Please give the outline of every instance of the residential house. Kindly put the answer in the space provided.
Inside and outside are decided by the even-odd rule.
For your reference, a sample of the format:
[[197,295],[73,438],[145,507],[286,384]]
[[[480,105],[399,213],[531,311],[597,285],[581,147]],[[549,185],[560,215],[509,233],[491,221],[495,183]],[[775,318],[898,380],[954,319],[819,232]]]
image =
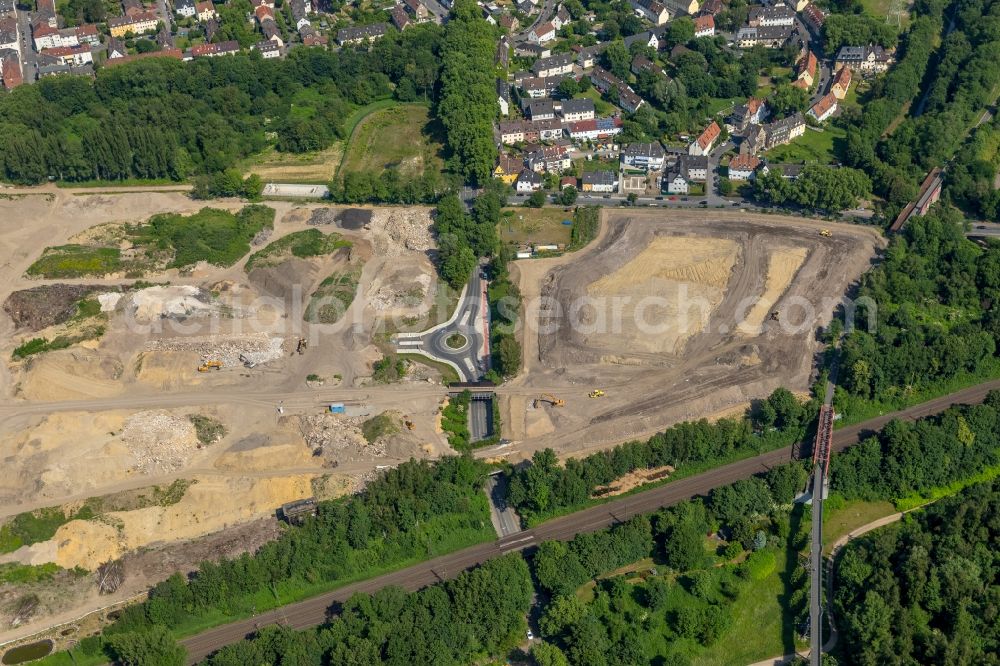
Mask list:
[[689,184],[679,162],[677,162],[664,173],[661,182],[661,190],[673,195],[686,195],[689,191]]
[[498,22],[499,26],[508,33],[512,34],[516,32],[520,24],[517,18],[507,12],[501,16]]
[[400,5],[395,5],[390,11],[390,15],[394,26],[400,31],[404,30],[410,22],[409,16],[404,8]]
[[190,49],[192,57],[217,57],[239,53],[240,49],[239,41],[231,40],[225,42],[201,44],[193,46]]
[[550,146],[539,146],[525,154],[525,165],[530,169],[539,173],[559,173],[571,167],[571,162],[567,148],[560,145],[554,145]]
[[660,170],[663,168],[665,160],[665,152],[662,146],[659,142],[654,142],[650,143],[634,143],[627,146],[625,150],[621,152],[621,161],[624,166],[649,171]]
[[686,14],[693,16],[698,14],[700,9],[700,0],[663,0],[663,4],[671,11],[674,16]]
[[[213,0],[204,0],[195,3],[197,21],[202,22],[202,23],[219,16],[212,1]],[[272,20],[273,18],[273,11],[272,13]]]
[[302,40],[303,46],[311,46],[326,47],[328,43],[328,39],[326,36],[319,33],[309,25],[307,25],[299,29],[299,34]]
[[20,60],[19,52],[11,49],[0,50],[0,80],[5,90],[10,90],[24,83]]
[[631,0],[630,4],[637,15],[651,22],[656,26],[660,26],[666,24],[670,19],[670,14],[666,6],[657,0]]
[[574,176],[563,176],[560,180],[559,186],[561,190],[571,187],[577,188],[578,184],[578,179]]
[[505,80],[497,79],[496,84],[497,101],[501,116],[505,116],[509,115],[510,107],[510,87]]
[[506,36],[502,36],[498,42],[494,58],[494,63],[495,65],[505,69],[509,66],[510,52],[510,43]]
[[843,100],[847,95],[852,78],[852,70],[848,67],[844,67],[836,72],[831,83],[830,92],[839,100]]
[[766,27],[783,26],[790,27],[794,25],[795,19],[795,12],[789,7],[782,3],[769,6],[756,5],[750,8],[748,18],[748,26],[753,27]]
[[808,110],[807,114],[821,124],[831,117],[837,111],[838,105],[838,100],[832,93],[828,93],[821,98]]
[[281,54],[281,46],[273,41],[268,40],[257,43],[250,48],[260,53],[263,59],[269,59],[280,58]]
[[645,101],[640,97],[627,85],[618,86],[618,106],[627,112],[632,113],[636,112]]
[[701,14],[716,16],[726,8],[726,4],[721,0],[706,0],[706,2],[702,3],[700,10]]
[[544,98],[542,99],[535,99],[525,100],[522,106],[522,109],[526,117],[533,121],[542,120],[550,120],[555,118],[555,106],[553,100]]
[[681,172],[685,177],[688,182],[706,182],[708,179],[708,171],[709,165],[707,156],[701,156],[681,155],[678,162]]
[[796,180],[805,166],[800,164],[762,164],[759,168],[760,174],[766,174],[773,170],[778,171],[785,180]]
[[17,19],[13,17],[0,18],[0,51],[8,49],[20,53],[20,34]]
[[128,34],[139,35],[156,30],[159,20],[156,14],[152,12],[144,12],[131,16],[125,16],[108,18],[107,23],[111,36],[116,37],[123,37]]
[[595,66],[591,72],[589,77],[594,86],[603,93],[615,89],[618,96],[618,105],[627,112],[634,113],[644,102],[634,91],[630,86],[599,66]]
[[142,0],[121,0],[121,5],[123,9],[123,14],[126,16],[136,16],[144,13],[148,11]]
[[529,43],[538,44],[544,44],[555,39],[556,37],[556,30],[554,26],[551,22],[547,22],[537,26],[528,33],[528,39]]
[[554,119],[531,122],[523,120],[500,122],[498,126],[499,142],[505,145],[511,145],[528,142],[549,141],[562,138],[564,133],[562,121]]
[[195,0],[174,0],[174,13],[183,18],[190,18],[196,16]]
[[577,55],[577,63],[582,69],[586,70],[595,66],[597,57],[607,48],[607,43],[603,42],[587,47],[581,47],[577,45],[571,48]]
[[893,61],[892,55],[879,45],[870,45],[868,46],[842,46],[835,57],[835,70],[848,67],[864,76],[871,76],[886,72]]
[[415,21],[420,22],[427,21],[430,17],[430,13],[427,7],[419,0],[403,0],[403,4],[407,12],[413,17]]
[[36,10],[31,22],[33,29],[41,25],[46,25],[52,28],[58,28],[58,19],[55,0],[36,0]]
[[521,56],[529,58],[536,58],[549,57],[552,53],[551,48],[543,44],[535,43],[528,41],[522,42],[515,42],[514,49],[515,54]]
[[796,64],[796,81],[791,85],[807,90],[811,88],[815,80],[817,69],[817,59],[812,50],[809,50],[800,57]]
[[780,48],[791,38],[793,30],[790,26],[761,26],[757,27],[749,26],[741,27],[737,33],[735,41],[738,48],[750,48],[759,45],[769,48]]
[[663,70],[657,66],[654,62],[647,57],[641,54],[638,54],[633,59],[630,68],[631,72],[637,76],[642,72],[647,72],[657,76],[665,76]]
[[595,142],[608,139],[622,131],[622,122],[619,116],[584,120],[570,123],[566,129],[571,139],[576,142],[589,141]]
[[78,43],[96,46],[100,44],[100,36],[97,25],[93,24],[83,24],[69,29],[76,37]]
[[107,44],[107,56],[109,60],[127,57],[128,54],[126,45],[124,41],[118,38],[113,37],[109,37]]
[[767,149],[767,131],[765,127],[759,124],[751,125],[746,132],[743,140],[740,145],[740,153],[754,155]]
[[789,143],[796,138],[804,134],[806,125],[804,117],[802,113],[798,113],[780,120],[767,124],[764,128],[766,132],[766,149],[770,149],[776,146]]
[[631,52],[632,44],[639,43],[649,47],[655,50],[659,50],[660,44],[663,43],[663,37],[666,30],[666,26],[660,26],[648,31],[641,32],[624,38],[623,41],[627,49]]
[[375,24],[340,29],[337,34],[337,40],[340,45],[353,45],[369,43],[385,36],[388,31],[389,27],[387,23],[379,23]]
[[742,132],[752,125],[758,125],[764,122],[768,114],[768,108],[764,100],[760,98],[751,97],[743,104],[735,106],[731,114],[727,117],[726,122],[730,132]]
[[713,121],[689,146],[688,154],[694,156],[702,156],[709,155],[718,138],[721,134],[721,129],[716,121]]
[[76,66],[82,66],[93,62],[92,54],[89,45],[72,46],[58,47],[41,50],[40,55],[51,58],[56,62],[60,64]]
[[605,170],[584,172],[582,178],[582,191],[596,193],[613,193],[617,192],[619,183],[617,171]]
[[695,31],[694,35],[696,38],[707,37],[711,37],[715,35],[715,25],[714,16],[711,14],[702,14],[695,19]]
[[825,22],[826,16],[825,12],[814,4],[810,3],[806,8],[802,10],[802,17],[804,22],[813,30],[818,33],[820,33]]
[[542,188],[543,184],[543,179],[539,174],[529,169],[525,169],[517,176],[515,188],[516,192],[522,194],[527,193],[529,194]]
[[564,77],[551,77],[545,78],[528,76],[518,79],[515,74],[515,83],[524,96],[534,99],[548,97],[554,94]]
[[801,12],[810,4],[809,0],[793,0],[792,6],[795,12]]
[[556,30],[560,30],[565,25],[571,22],[572,18],[565,6],[560,4],[552,20],[553,25],[555,26]]
[[513,185],[524,168],[524,162],[522,158],[518,156],[511,155],[507,153],[501,152],[498,158],[498,162],[493,171],[493,177],[500,180],[508,185]]
[[563,53],[539,59],[532,65],[532,72],[535,76],[544,78],[572,73],[575,59],[574,54],[570,53]]
[[731,159],[728,168],[728,178],[732,181],[747,181],[752,179],[757,169],[761,165],[761,160],[752,154],[739,154]]
[[586,98],[565,100],[561,102],[560,112],[562,117],[565,122],[575,122],[585,120],[591,120],[595,118],[595,106],[593,100]]

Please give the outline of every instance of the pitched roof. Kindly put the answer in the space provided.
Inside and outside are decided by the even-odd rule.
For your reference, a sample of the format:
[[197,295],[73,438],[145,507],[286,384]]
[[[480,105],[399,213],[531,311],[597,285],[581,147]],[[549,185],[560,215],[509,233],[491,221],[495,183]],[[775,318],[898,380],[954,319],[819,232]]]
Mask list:
[[714,16],[710,14],[704,14],[695,18],[695,31],[696,33],[707,30],[714,30],[715,26]]
[[832,93],[828,93],[821,98],[812,106],[810,110],[814,116],[821,117],[827,113],[837,105],[837,98]]
[[760,159],[753,155],[747,154],[741,154],[734,157],[730,160],[729,167],[730,170],[748,170],[753,171],[760,165],[761,161]]
[[702,150],[707,150],[721,134],[721,129],[715,120],[700,134],[696,140],[696,142]]
[[846,90],[852,79],[852,70],[848,67],[843,67],[835,74],[832,85],[839,85]]

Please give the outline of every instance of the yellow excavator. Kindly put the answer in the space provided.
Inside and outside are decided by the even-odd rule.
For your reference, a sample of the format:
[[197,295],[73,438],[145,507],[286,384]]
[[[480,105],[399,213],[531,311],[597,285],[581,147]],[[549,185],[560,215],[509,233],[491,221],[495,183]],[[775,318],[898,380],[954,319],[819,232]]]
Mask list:
[[537,407],[539,402],[547,402],[555,407],[562,407],[566,405],[564,400],[550,394],[543,394],[539,399],[535,401]]
[[605,392],[600,389],[594,389],[587,395],[591,398],[599,398],[605,396]]
[[219,370],[223,367],[222,362],[217,360],[208,360],[198,367],[198,372],[207,372],[212,369]]
[[823,237],[828,237],[826,238],[832,237],[832,233],[829,229],[825,228],[824,228],[820,230],[820,235]]

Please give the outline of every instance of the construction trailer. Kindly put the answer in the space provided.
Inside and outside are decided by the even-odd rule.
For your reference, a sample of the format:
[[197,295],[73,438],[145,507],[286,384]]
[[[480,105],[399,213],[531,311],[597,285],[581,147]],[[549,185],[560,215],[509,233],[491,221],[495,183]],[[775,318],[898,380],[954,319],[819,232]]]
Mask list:
[[317,512],[317,504],[314,496],[284,504],[279,508],[278,513],[279,518],[284,520],[290,524],[297,525],[301,525],[307,517],[315,516]]

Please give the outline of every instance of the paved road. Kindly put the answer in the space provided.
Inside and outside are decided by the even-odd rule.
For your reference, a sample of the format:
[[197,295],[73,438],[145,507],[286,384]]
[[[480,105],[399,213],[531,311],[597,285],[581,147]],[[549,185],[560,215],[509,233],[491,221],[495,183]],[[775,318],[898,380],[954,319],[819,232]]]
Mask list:
[[979,223],[974,223],[971,229],[965,234],[967,237],[974,238],[986,237],[993,238],[1000,238],[1000,223],[984,222]]
[[34,83],[36,79],[38,67],[37,61],[38,55],[34,48],[31,36],[30,12],[18,9],[16,11],[19,33],[20,31],[20,52],[19,56],[21,60],[23,77],[24,83]]
[[521,524],[520,519],[513,507],[506,502],[508,479],[506,475],[494,474],[487,479],[486,492],[491,504],[491,519],[499,537],[506,537],[521,531]]
[[[488,344],[488,305],[485,291],[487,284],[482,275],[481,270],[477,267],[470,279],[451,318],[445,323],[421,333],[402,333],[397,335],[396,348],[398,353],[417,353],[451,365],[464,381],[476,381],[487,370]],[[465,337],[465,344],[454,349],[446,343],[454,333]]]
[[[454,577],[469,568],[501,555],[533,546],[544,540],[567,540],[580,533],[593,532],[632,517],[683,501],[788,462],[793,456],[793,447],[785,447],[633,495],[549,521],[534,528],[433,559],[398,571],[343,587],[328,593],[244,620],[217,627],[182,641],[189,653],[189,663],[196,663],[219,648],[240,640],[251,634],[257,627],[280,623],[298,629],[315,626],[327,620],[329,607],[357,593],[371,593],[393,584],[411,591]],[[878,430],[893,418],[912,420],[941,411],[953,404],[981,402],[988,391],[1000,389],[1000,379],[942,397],[903,411],[882,416],[835,431],[832,451],[840,451],[856,443],[870,432]]]

